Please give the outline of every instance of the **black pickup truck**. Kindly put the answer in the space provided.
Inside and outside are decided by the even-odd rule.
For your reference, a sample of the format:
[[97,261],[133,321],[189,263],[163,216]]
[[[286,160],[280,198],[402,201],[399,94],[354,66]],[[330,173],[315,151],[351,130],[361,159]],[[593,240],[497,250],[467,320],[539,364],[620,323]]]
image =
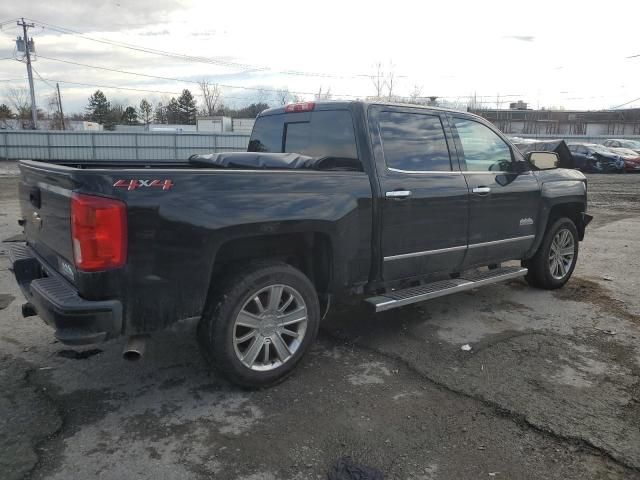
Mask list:
[[140,339],[181,319],[199,318],[198,337],[207,361],[231,380],[245,386],[267,386],[289,374],[312,342],[330,304],[347,295],[358,295],[377,312],[525,275],[530,285],[549,289],[560,288],[571,277],[590,216],[586,214],[586,178],[578,171],[557,168],[556,153],[532,152],[525,157],[496,128],[478,116],[431,107],[359,102],[310,102],[267,110],[257,118],[247,152],[194,156],[184,163],[70,161],[53,164],[21,160],[20,200],[26,243],[11,250],[12,268],[26,298],[23,315],[37,315],[54,328],[57,340],[72,345],[96,343],[124,335],[131,338],[126,354],[134,359],[141,352]]

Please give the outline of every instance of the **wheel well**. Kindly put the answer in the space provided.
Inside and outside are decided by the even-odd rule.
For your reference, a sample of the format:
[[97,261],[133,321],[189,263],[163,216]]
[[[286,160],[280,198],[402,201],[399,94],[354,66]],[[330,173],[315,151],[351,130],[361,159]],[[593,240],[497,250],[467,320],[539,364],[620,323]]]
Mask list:
[[328,293],[332,272],[332,254],[330,238],[325,234],[315,232],[274,235],[262,235],[233,239],[221,245],[216,254],[213,268],[212,283],[223,277],[237,268],[239,264],[243,264],[253,260],[278,260],[291,265],[303,272],[311,281],[319,294]]
[[565,203],[553,206],[550,212],[547,224],[547,228],[556,220],[562,217],[566,217],[572,220],[578,230],[579,240],[583,240],[586,226],[583,220],[582,214],[584,211],[584,204],[577,202],[573,202],[571,203]]

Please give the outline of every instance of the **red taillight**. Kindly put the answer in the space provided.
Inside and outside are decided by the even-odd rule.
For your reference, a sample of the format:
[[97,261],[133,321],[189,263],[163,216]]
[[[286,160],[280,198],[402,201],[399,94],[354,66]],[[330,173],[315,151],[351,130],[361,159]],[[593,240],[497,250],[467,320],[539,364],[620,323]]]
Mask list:
[[84,271],[95,271],[121,267],[125,264],[127,253],[127,231],[126,208],[125,204],[118,200],[101,197],[78,194],[74,193],[71,200],[71,219],[74,261],[77,268]]
[[285,106],[285,112],[289,113],[296,112],[304,112],[313,111],[315,107],[315,102],[304,102],[291,104]]

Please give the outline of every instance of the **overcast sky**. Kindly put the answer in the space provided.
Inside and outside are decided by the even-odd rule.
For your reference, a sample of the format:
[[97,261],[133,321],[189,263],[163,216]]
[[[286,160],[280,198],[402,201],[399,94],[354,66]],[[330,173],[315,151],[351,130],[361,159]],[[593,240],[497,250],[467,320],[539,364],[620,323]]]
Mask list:
[[[154,102],[178,94],[185,87],[197,92],[197,84],[116,73],[47,59],[43,57],[144,74],[194,81],[204,78],[229,86],[222,89],[225,103],[235,106],[261,100],[274,101],[268,89],[288,88],[311,100],[313,92],[330,89],[335,98],[374,95],[371,79],[377,61],[396,72],[394,94],[409,96],[416,86],[424,96],[437,96],[464,103],[474,93],[489,106],[521,99],[533,106],[575,109],[611,108],[640,97],[640,57],[626,58],[640,53],[640,2],[584,2],[538,1],[534,2],[458,1],[428,2],[410,1],[362,2],[334,1],[312,2],[177,0],[107,0],[100,2],[81,0],[32,0],[28,3],[1,1],[0,22],[21,16],[55,27],[31,28],[39,57],[35,63],[37,99],[41,106],[58,80],[67,112],[81,111],[95,87],[62,83],[69,82],[167,92],[157,93],[101,88],[110,100],[137,105],[143,96]],[[27,86],[25,64],[12,60],[0,60],[0,104],[9,86]],[[203,62],[140,52],[57,32],[58,27],[75,30],[89,37],[205,58]],[[0,58],[13,57],[18,28],[13,21],[0,29]],[[627,105],[640,107],[640,99]]]

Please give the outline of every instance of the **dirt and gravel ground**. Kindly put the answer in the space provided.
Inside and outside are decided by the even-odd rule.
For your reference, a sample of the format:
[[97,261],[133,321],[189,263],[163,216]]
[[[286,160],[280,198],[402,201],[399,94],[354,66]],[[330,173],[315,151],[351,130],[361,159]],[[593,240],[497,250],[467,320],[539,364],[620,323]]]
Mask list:
[[[640,180],[640,175],[589,176],[590,204],[596,217],[581,248],[579,265],[570,283],[561,292],[533,291],[519,280],[372,316],[357,305],[340,307],[325,321],[318,342],[292,378],[275,388],[256,392],[241,391],[208,372],[198,353],[191,322],[154,336],[144,360],[132,365],[121,360],[122,340],[75,351],[56,342],[50,329],[37,318],[20,318],[21,295],[8,270],[8,243],[0,243],[0,479],[164,478],[296,479],[325,478],[328,467],[343,454],[384,471],[386,478],[409,479],[525,478],[600,479],[640,478]],[[15,165],[0,163],[0,239],[18,235]],[[469,353],[460,349],[467,343],[473,347]]]

